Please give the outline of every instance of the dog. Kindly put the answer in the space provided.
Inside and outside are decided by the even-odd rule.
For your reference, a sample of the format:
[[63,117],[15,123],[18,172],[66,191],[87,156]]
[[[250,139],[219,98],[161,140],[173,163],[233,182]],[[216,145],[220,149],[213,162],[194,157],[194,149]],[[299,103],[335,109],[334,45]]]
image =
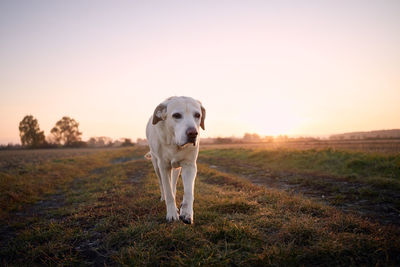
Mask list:
[[[167,212],[166,219],[168,222],[180,220],[187,224],[193,224],[193,218],[194,184],[197,171],[197,166],[196,162],[199,150],[199,132],[201,127],[205,131],[204,120],[205,122],[206,111],[200,102],[190,97],[180,96],[182,97],[170,97],[156,107],[153,114],[149,120],[146,129],[146,135],[150,149],[147,158],[151,158],[155,172],[158,178],[161,192],[161,201],[165,201]],[[179,216],[175,200],[177,179],[181,173],[184,187],[184,194]]]

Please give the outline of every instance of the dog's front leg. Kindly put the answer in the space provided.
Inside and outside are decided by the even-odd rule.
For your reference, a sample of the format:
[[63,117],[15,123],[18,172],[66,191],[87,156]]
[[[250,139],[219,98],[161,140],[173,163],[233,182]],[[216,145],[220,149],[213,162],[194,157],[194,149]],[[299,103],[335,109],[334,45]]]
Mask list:
[[194,191],[194,187],[195,177],[197,172],[197,168],[196,163],[189,163],[191,164],[183,165],[182,168],[182,176],[184,188],[184,194],[179,217],[183,222],[187,224],[191,224],[193,221],[193,211]]
[[164,195],[167,211],[166,219],[168,222],[175,221],[179,219],[178,216],[177,209],[175,201],[175,197],[172,190],[171,177],[171,167],[167,164],[160,164],[160,172],[162,181],[162,185],[164,190]]
[[172,189],[174,197],[176,197],[176,189],[177,181],[179,177],[181,170],[181,168],[173,168],[172,171]]

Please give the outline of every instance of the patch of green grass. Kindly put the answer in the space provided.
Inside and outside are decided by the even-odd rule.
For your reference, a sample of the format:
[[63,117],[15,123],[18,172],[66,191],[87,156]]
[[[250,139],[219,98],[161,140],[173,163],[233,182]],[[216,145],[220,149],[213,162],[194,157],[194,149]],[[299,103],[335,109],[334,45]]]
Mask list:
[[306,150],[289,150],[285,149],[267,150],[233,149],[218,149],[202,151],[199,158],[212,164],[213,161],[218,162],[231,162],[232,166],[237,162],[243,165],[262,167],[273,170],[285,170],[323,173],[343,177],[358,177],[361,179],[368,177],[374,177],[391,178],[399,182],[400,176],[400,155],[383,155],[358,152],[340,151],[332,149],[314,150],[316,149]]
[[216,185],[232,187],[238,189],[238,190],[247,188],[252,185],[251,184],[250,182],[244,179],[234,178],[230,176],[214,170],[210,168],[203,164],[199,164],[198,169],[198,174],[203,176],[205,177],[204,182],[212,185]]
[[257,205],[253,203],[249,203],[249,202],[236,199],[234,200],[236,201],[228,201],[212,205],[210,208],[211,210],[215,211],[219,214],[227,214],[238,213],[247,214],[255,212],[257,209]]
[[[311,266],[318,265],[341,266],[345,265],[394,266],[400,261],[400,233],[398,228],[374,224],[314,201],[280,191],[254,185],[237,176],[212,169],[204,164],[199,164],[195,188],[194,225],[186,225],[181,222],[167,223],[165,219],[165,204],[159,201],[160,196],[158,182],[150,162],[141,159],[112,161],[113,159],[129,158],[146,153],[145,149],[141,150],[134,148],[104,154],[100,153],[82,157],[75,157],[64,171],[71,170],[71,178],[54,181],[53,187],[59,190],[56,194],[63,194],[63,202],[58,205],[52,205],[52,209],[44,208],[39,216],[20,210],[24,216],[20,216],[9,210],[7,225],[11,229],[2,229],[4,236],[0,241],[0,264],[5,265],[80,265],[85,266],[102,265],[147,266],[193,266],[197,265],[214,266],[294,266]],[[61,163],[53,161],[41,167],[49,171],[42,174],[50,177]],[[182,199],[182,183],[179,179],[177,201],[178,207]],[[44,191],[38,197],[46,198],[52,196]],[[37,203],[24,209],[38,208],[41,204]]]
[[[286,149],[265,150],[255,149],[215,149],[201,151],[199,159],[203,162],[214,165],[231,173],[235,173],[246,177],[251,180],[264,183],[268,186],[277,184],[284,185],[290,184],[295,188],[301,188],[314,195],[329,195],[329,201],[336,206],[362,198],[372,205],[382,201],[393,205],[400,194],[400,154],[394,155],[384,155],[359,152],[342,151],[331,149],[290,150]],[[219,183],[230,184],[219,177],[211,176],[210,183]]]

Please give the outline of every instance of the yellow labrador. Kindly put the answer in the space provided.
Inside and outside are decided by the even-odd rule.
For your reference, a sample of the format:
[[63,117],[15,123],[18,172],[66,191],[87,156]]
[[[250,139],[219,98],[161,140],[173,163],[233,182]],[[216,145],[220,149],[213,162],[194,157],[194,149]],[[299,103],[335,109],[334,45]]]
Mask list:
[[[193,218],[194,183],[197,171],[197,167],[196,162],[199,149],[199,128],[205,129],[204,123],[205,117],[205,110],[200,102],[191,97],[170,97],[157,106],[146,127],[146,135],[150,147],[150,151],[147,156],[150,156],[157,176],[158,176],[161,194],[161,201],[165,200],[167,212],[166,218],[169,222],[180,219],[185,223],[192,224]],[[182,171],[184,194],[179,217],[178,216],[176,204],[175,200],[177,179]]]

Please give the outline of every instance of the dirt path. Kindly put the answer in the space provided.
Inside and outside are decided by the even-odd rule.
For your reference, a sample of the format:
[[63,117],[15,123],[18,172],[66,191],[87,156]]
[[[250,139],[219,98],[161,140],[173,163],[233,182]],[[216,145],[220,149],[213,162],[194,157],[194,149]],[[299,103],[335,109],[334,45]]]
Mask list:
[[394,195],[392,191],[383,189],[378,192],[369,186],[361,183],[348,181],[325,175],[306,174],[284,171],[274,171],[262,169],[235,161],[235,162],[228,165],[223,165],[219,162],[211,164],[208,162],[202,162],[209,165],[209,167],[220,171],[237,175],[250,181],[255,184],[286,191],[295,194],[300,194],[313,199],[338,208],[345,212],[355,213],[371,221],[375,221],[387,225],[400,225],[400,212],[392,201],[386,201],[385,198],[390,199],[400,199],[400,195]]

